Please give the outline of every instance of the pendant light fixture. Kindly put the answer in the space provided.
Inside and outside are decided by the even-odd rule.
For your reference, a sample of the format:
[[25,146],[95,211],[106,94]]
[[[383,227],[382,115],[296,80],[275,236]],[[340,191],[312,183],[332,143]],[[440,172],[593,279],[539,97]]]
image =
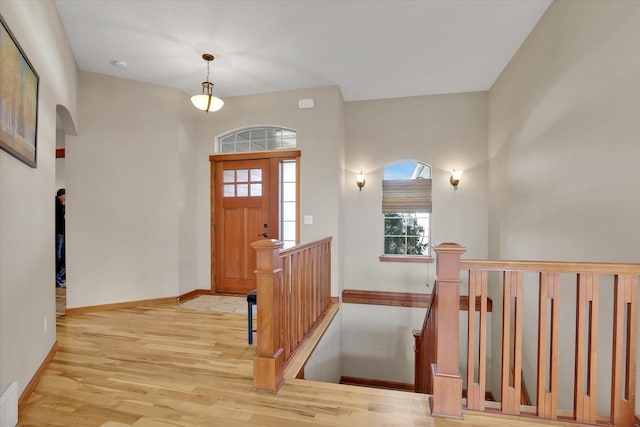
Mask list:
[[214,84],[209,81],[210,68],[210,64],[214,59],[213,55],[206,53],[201,56],[207,63],[207,72],[206,81],[202,82],[202,94],[192,96],[191,100],[194,106],[199,109],[206,112],[214,112],[219,110],[224,106],[224,101],[217,97],[213,96],[213,90]]

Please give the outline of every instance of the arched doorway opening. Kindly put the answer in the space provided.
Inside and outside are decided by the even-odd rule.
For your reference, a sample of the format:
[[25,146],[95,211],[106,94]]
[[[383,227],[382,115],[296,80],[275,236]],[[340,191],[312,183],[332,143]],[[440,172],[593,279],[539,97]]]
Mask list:
[[[62,105],[56,105],[56,148],[55,171],[55,187],[56,193],[55,197],[59,200],[58,193],[60,189],[66,189],[67,185],[66,172],[66,135],[77,135],[76,126],[70,113],[66,107]],[[56,259],[56,315],[64,315],[66,312],[66,297],[67,293],[66,282],[66,274],[61,274],[60,268],[66,269],[66,244],[65,240],[61,241],[62,246],[58,248],[58,238],[56,235],[56,252],[53,254]],[[64,199],[66,205],[66,196]],[[57,235],[59,230],[56,230]]]

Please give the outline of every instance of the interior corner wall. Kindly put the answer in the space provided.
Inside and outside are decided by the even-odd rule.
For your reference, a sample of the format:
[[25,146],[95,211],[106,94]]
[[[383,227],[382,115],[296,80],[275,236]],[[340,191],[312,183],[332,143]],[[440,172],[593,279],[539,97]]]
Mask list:
[[198,163],[198,151],[196,143],[198,139],[197,118],[199,111],[195,110],[188,96],[181,96],[179,105],[180,120],[178,126],[178,159],[179,163],[178,180],[178,190],[176,197],[178,211],[179,231],[178,235],[179,253],[179,290],[178,295],[183,295],[198,288],[198,263],[200,258],[197,252],[198,242],[202,237],[198,231],[197,224],[197,218],[199,202],[198,197],[197,171],[195,167]]
[[0,1],[0,13],[39,76],[37,147],[37,168],[31,168],[0,149],[0,394],[13,381],[17,381],[20,395],[55,344],[55,254],[54,249],[55,231],[54,227],[56,116],[56,105],[64,105],[76,119],[76,86],[77,68],[54,3],[46,1]]
[[184,94],[175,89],[82,71],[79,75],[79,116],[80,130],[77,136],[66,136],[67,207],[67,307],[71,308],[176,296],[179,291],[179,248],[180,206],[184,201],[180,192],[181,143],[185,137],[180,133],[181,125],[180,104]]
[[[342,325],[343,321],[342,314],[344,306],[342,306],[318,345],[305,365],[304,370],[305,379],[334,383],[339,383],[342,372],[341,361],[341,355],[342,349],[341,345]],[[337,250],[339,254],[344,254],[345,242],[344,236],[345,230],[344,224],[345,182],[345,173],[338,174],[339,194],[337,203],[334,207],[337,215],[337,239],[334,239],[334,246],[331,250]],[[334,112],[338,125],[337,156],[341,171],[344,171],[345,165],[346,136],[345,121],[345,103],[340,92],[338,92],[338,101]],[[344,278],[344,255],[332,260],[332,269],[336,271],[339,278]],[[344,282],[341,280],[332,287],[332,296],[339,298],[344,287]]]
[[[467,248],[466,258],[487,259],[489,197],[488,190],[487,128],[487,92],[467,93],[352,102],[346,103],[345,229],[345,288],[362,290],[423,293],[430,292],[435,273],[435,264],[379,262],[383,249],[382,182],[384,166],[394,162],[408,159],[425,162],[431,166],[433,181],[432,244],[448,241],[459,243]],[[412,329],[421,327],[425,313],[424,309],[343,304],[342,375],[408,383],[413,383],[414,362]],[[463,169],[464,173],[458,189],[454,190],[449,180],[452,169]],[[355,183],[355,175],[361,171],[366,174],[366,183],[360,192]]]
[[[640,34],[640,2],[613,1],[555,1],[550,7],[491,89],[489,94],[490,216],[490,254],[492,259],[520,259],[621,262],[640,262],[640,230],[637,214],[640,209],[640,194],[631,187],[640,181],[640,169],[637,164],[640,157],[640,59],[638,53]],[[599,342],[600,371],[598,395],[607,397],[610,371],[611,336],[603,328]],[[573,348],[568,340],[562,339],[568,351],[561,350],[561,388],[559,395],[571,397],[573,392],[565,388],[572,384]],[[604,317],[612,315],[612,296],[603,291],[600,307]],[[562,307],[568,317],[575,316],[570,299],[564,299]],[[608,413],[607,399],[598,400],[598,412]],[[525,348],[524,353],[536,354],[533,348]],[[535,380],[524,377],[528,384],[535,384]],[[527,294],[525,298],[537,299],[537,295]],[[525,345],[534,346],[535,342],[526,340]]]
[[[347,181],[345,172],[346,168],[346,109],[346,104],[340,92],[339,93],[338,108],[336,112],[338,123],[338,133],[339,137],[338,152],[339,165],[341,173],[338,176],[340,189],[339,196],[339,203],[337,207],[338,223],[338,236],[341,238],[337,241],[339,254],[345,254],[346,243],[345,232],[345,217],[344,213],[347,193]],[[338,257],[338,265],[336,266],[338,274],[341,279],[336,288],[337,292],[335,295],[339,297],[344,289],[345,256]]]

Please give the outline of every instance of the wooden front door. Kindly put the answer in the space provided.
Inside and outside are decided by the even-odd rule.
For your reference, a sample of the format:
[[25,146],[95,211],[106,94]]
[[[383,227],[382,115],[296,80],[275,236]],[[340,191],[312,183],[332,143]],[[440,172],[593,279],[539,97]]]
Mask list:
[[[273,211],[277,212],[277,187],[273,191],[271,179],[271,159],[259,159],[255,160],[235,160],[215,162],[214,173],[215,221],[214,219],[216,261],[214,277],[215,293],[246,293],[256,288],[255,282],[256,256],[249,244],[263,238],[278,238],[277,213],[274,218]],[[277,175],[277,168],[272,174]]]

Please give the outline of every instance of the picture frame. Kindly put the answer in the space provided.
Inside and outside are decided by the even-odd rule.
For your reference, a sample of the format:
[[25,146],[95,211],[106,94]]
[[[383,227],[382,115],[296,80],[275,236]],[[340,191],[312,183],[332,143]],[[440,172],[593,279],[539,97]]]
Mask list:
[[0,15],[0,148],[33,168],[37,168],[38,95],[39,91],[39,76],[28,59],[18,42],[2,17]]

